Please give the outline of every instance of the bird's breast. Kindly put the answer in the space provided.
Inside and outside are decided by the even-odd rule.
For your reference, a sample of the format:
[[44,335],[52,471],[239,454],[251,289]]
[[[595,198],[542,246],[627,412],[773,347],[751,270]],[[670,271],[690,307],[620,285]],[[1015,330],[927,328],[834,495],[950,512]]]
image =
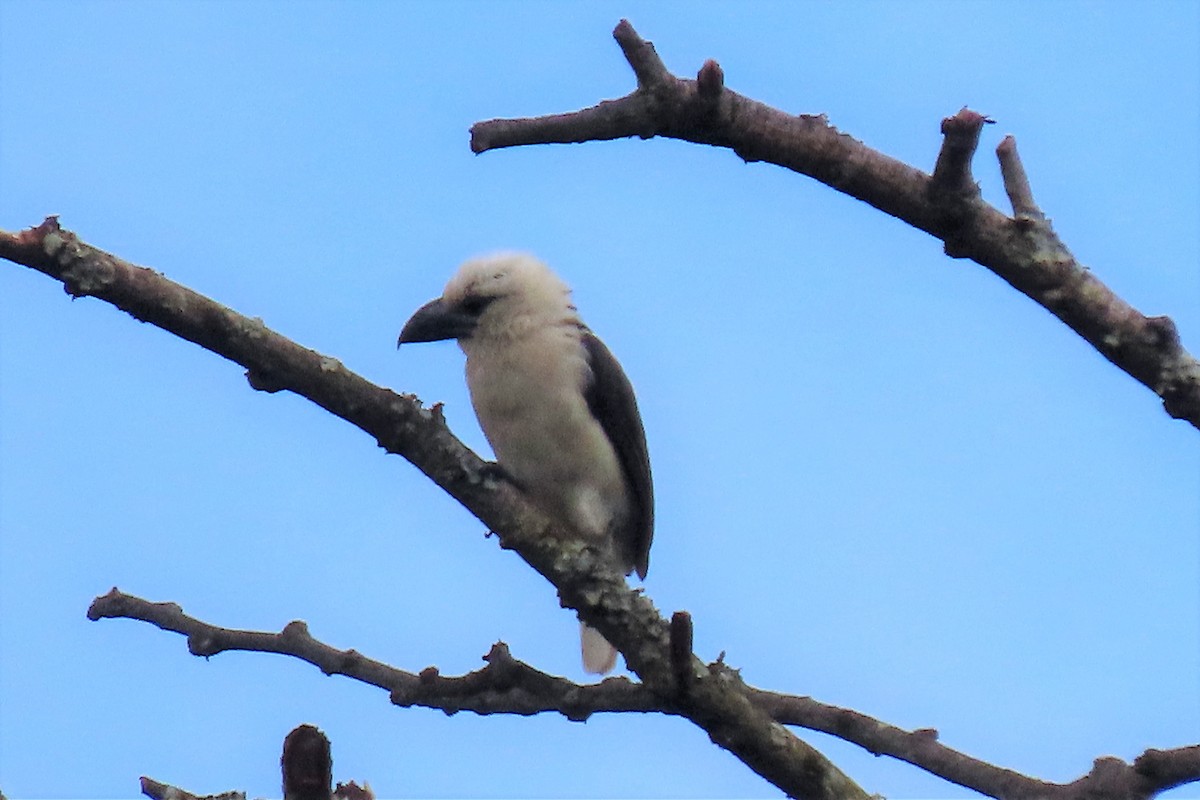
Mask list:
[[474,345],[468,353],[467,380],[477,418],[501,466],[550,514],[563,519],[585,536],[606,535],[617,518],[627,514],[629,501],[622,472],[613,446],[588,407],[582,390],[590,374],[581,346],[561,337],[544,337],[491,348]]

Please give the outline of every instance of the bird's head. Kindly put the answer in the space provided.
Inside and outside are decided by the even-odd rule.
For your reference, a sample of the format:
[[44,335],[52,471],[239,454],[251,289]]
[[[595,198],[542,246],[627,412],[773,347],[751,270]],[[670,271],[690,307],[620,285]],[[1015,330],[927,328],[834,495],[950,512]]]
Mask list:
[[415,312],[402,329],[397,344],[444,340],[519,336],[524,329],[578,318],[570,302],[570,290],[546,265],[531,255],[520,253],[502,253],[466,261],[445,286],[442,296],[427,303]]

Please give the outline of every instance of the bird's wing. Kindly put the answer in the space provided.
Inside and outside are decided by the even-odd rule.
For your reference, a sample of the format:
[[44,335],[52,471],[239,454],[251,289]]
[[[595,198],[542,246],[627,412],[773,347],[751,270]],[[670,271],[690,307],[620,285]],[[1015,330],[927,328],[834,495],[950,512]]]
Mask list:
[[628,483],[633,507],[629,523],[618,535],[620,548],[629,565],[644,579],[648,569],[649,552],[653,536],[654,518],[653,488],[644,429],[630,382],[617,361],[601,340],[588,330],[583,330],[582,339],[593,377],[584,391],[587,404],[611,442]]

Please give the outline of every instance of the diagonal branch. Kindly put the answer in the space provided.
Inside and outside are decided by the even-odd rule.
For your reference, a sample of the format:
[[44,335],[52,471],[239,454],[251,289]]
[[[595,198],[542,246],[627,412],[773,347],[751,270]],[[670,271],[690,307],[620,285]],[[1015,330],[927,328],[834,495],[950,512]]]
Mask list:
[[553,523],[527,502],[517,488],[502,480],[450,432],[438,408],[425,409],[413,395],[400,395],[366,381],[331,358],[299,346],[263,325],[146,269],[89,246],[49,218],[38,227],[15,234],[0,231],[0,257],[34,268],[63,282],[71,296],[94,296],[246,367],[252,387],[265,391],[291,390],[366,431],[387,451],[405,457],[497,534],[502,548],[514,550],[557,588],[561,602],[618,647],[629,666],[656,696],[668,698],[715,742],[789,795],[817,800],[866,800],[867,794],[819,753],[751,703],[740,683],[708,675],[693,655],[696,678],[685,692],[678,692],[670,653],[669,626],[648,598],[631,590],[604,550],[556,534]]
[[1167,316],[1147,317],[1121,299],[1075,259],[1034,204],[1010,136],[998,153],[1014,214],[1012,218],[982,200],[969,170],[985,117],[966,109],[942,121],[943,143],[933,176],[872,149],[831,126],[823,115],[790,115],[724,88],[724,75],[715,61],[707,61],[694,81],[678,78],[664,68],[651,43],[645,40],[623,19],[613,32],[639,83],[633,93],[577,112],[532,118],[487,120],[471,128],[471,148],[475,153],[512,146],[661,136],[731,149],[747,162],[764,161],[810,176],[942,240],[948,255],[977,261],[1052,313],[1118,367],[1158,394],[1169,414],[1200,428],[1200,363],[1182,347],[1173,321]]
[[[596,713],[647,712],[682,716],[679,706],[620,676],[585,686],[545,673],[513,657],[504,643],[496,643],[485,657],[485,667],[459,677],[444,677],[432,666],[415,674],[369,659],[353,650],[339,650],[312,638],[304,622],[292,621],[279,634],[219,628],[186,615],[176,603],[152,603],[114,590],[94,600],[88,612],[89,619],[124,618],[148,622],[162,629],[186,635],[190,653],[206,657],[233,650],[290,655],[318,667],[326,675],[340,674],[388,691],[394,705],[438,709],[450,714],[468,710],[481,715],[557,713],[579,722]],[[1091,773],[1068,785],[1045,782],[987,763],[941,744],[934,729],[906,731],[861,713],[812,700],[748,687],[744,689],[752,702],[779,723],[798,726],[836,736],[874,753],[900,759],[957,784],[997,798],[1043,797],[1047,800],[1104,797],[1144,798],[1200,778],[1200,745],[1172,750],[1148,750],[1131,765],[1117,759],[1099,759]],[[690,616],[681,611],[672,618],[672,628],[688,629],[672,639],[673,644],[690,640]],[[739,682],[736,672],[719,661],[705,666],[708,673]]]

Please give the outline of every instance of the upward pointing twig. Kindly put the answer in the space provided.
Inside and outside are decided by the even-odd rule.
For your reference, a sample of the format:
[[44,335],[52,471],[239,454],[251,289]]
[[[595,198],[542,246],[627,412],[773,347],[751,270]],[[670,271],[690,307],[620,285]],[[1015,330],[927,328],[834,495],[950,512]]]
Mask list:
[[981,200],[969,168],[986,117],[965,108],[942,122],[943,143],[932,175],[871,149],[830,125],[823,115],[790,115],[727,89],[718,63],[709,59],[694,80],[679,79],[667,70],[652,47],[623,19],[613,33],[637,79],[637,88],[626,96],[574,112],[540,117],[481,121],[471,128],[471,148],[476,153],[513,146],[661,136],[731,149],[746,161],[765,161],[810,176],[942,240],[948,255],[977,261],[1056,316],[1119,368],[1158,394],[1167,413],[1200,428],[1200,363],[1182,347],[1174,323],[1166,316],[1147,317],[1129,305],[1075,259],[1033,203],[1027,180],[1010,139],[998,151],[1006,187],[1013,205],[1012,218]]

